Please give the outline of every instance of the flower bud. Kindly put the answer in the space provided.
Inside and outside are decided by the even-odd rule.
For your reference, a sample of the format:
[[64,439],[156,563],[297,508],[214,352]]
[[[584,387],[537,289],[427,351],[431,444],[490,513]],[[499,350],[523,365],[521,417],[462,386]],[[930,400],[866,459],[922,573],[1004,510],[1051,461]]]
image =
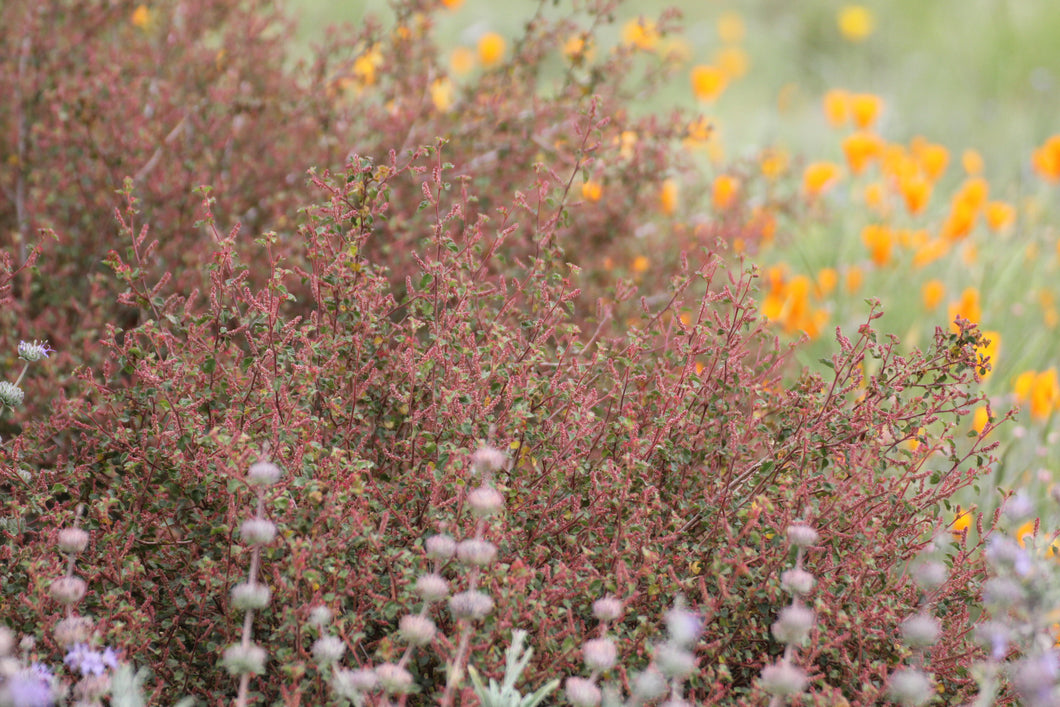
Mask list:
[[819,538],[818,532],[808,525],[802,522],[796,522],[789,526],[786,530],[787,537],[790,544],[795,547],[802,548],[806,548],[814,545],[818,542]]
[[253,546],[265,545],[271,542],[275,537],[277,530],[275,524],[265,519],[252,518],[243,522],[241,526],[241,536],[244,541]]
[[258,583],[239,583],[231,589],[231,599],[234,607],[243,611],[264,609],[269,605],[271,597],[271,591],[266,585]]
[[804,595],[809,593],[814,588],[816,581],[812,574],[800,568],[793,568],[786,571],[781,574],[781,584],[784,589],[794,595]]
[[815,616],[813,611],[799,604],[795,604],[783,608],[779,613],[778,619],[772,626],[772,633],[778,641],[788,644],[800,644],[808,638],[809,634],[815,623]]
[[892,673],[889,681],[888,692],[892,700],[904,706],[915,707],[925,704],[931,700],[935,693],[929,676],[922,671],[915,669],[900,669]]
[[89,537],[87,532],[79,528],[70,527],[61,530],[58,537],[58,545],[61,551],[67,554],[75,555],[83,551],[88,543]]
[[602,694],[599,688],[591,681],[585,678],[577,677],[568,677],[565,684],[565,689],[567,700],[575,707],[595,707],[600,704],[602,698]]
[[617,658],[617,650],[613,642],[606,638],[597,638],[585,642],[583,646],[583,657],[588,670],[603,672],[609,670],[615,665]]
[[264,673],[268,655],[264,648],[255,644],[233,644],[225,650],[222,663],[231,675],[253,674],[260,675]]
[[504,505],[504,501],[501,493],[494,488],[489,486],[483,486],[474,490],[468,494],[468,502],[471,507],[473,515],[479,518],[484,518],[502,512]]
[[87,585],[81,578],[72,576],[65,576],[52,581],[50,588],[50,592],[53,598],[60,603],[69,606],[77,603],[83,598],[87,591]]
[[427,557],[436,560],[447,560],[453,556],[456,551],[456,541],[450,536],[443,534],[429,536],[425,543]]
[[399,623],[399,633],[402,639],[414,646],[422,646],[429,645],[434,639],[436,632],[436,626],[433,621],[425,616],[411,614],[403,617]]
[[413,681],[412,676],[407,670],[393,663],[385,663],[375,668],[375,674],[378,679],[380,684],[386,692],[393,694],[398,694],[407,692],[411,686]]
[[16,385],[7,381],[0,381],[0,405],[6,405],[7,407],[14,408],[22,404],[24,397],[24,391]]
[[610,597],[604,597],[594,602],[593,607],[593,614],[596,619],[601,622],[610,622],[615,621],[621,617],[623,609],[622,602],[616,598]]
[[253,486],[262,487],[270,486],[276,483],[279,479],[282,473],[278,466],[268,461],[259,461],[252,464],[249,469],[247,477],[248,483]]
[[487,595],[478,591],[465,591],[452,596],[449,600],[449,609],[457,619],[478,620],[482,619],[492,611],[494,604],[493,600]]
[[762,688],[771,695],[778,697],[784,697],[796,695],[802,693],[807,682],[807,675],[803,670],[786,661],[782,660],[764,668],[761,674],[760,683]]
[[901,627],[903,639],[907,646],[914,649],[921,649],[933,645],[938,639],[941,630],[939,622],[936,618],[924,613],[918,613],[904,620]]
[[426,602],[435,602],[443,600],[448,596],[449,590],[449,583],[440,575],[431,573],[424,575],[418,578],[415,586],[416,593]]
[[497,553],[497,549],[495,545],[489,541],[474,539],[468,539],[459,543],[457,547],[457,555],[460,561],[466,565],[480,567],[490,565],[494,560]]
[[344,643],[340,638],[333,636],[322,636],[313,643],[312,650],[312,654],[317,663],[322,667],[336,663],[341,659],[345,651],[346,647]]

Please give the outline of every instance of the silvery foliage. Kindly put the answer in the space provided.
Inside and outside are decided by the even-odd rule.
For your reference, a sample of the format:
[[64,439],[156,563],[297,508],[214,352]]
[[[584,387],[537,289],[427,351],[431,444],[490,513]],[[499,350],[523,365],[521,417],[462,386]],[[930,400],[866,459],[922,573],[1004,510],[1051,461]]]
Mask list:
[[506,667],[503,681],[499,684],[492,677],[487,688],[475,668],[469,665],[468,670],[475,694],[483,707],[534,707],[542,703],[560,684],[560,679],[554,679],[529,695],[523,696],[515,687],[533,654],[533,649],[523,650],[523,644],[527,635],[526,631],[517,629],[513,632],[511,644],[506,652]]

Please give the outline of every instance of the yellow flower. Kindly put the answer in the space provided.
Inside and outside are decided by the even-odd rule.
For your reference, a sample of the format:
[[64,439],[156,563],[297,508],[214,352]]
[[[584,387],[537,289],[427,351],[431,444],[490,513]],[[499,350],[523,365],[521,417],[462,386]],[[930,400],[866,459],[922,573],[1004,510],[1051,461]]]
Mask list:
[[729,44],[733,44],[741,42],[744,38],[745,34],[745,25],[741,15],[735,12],[729,11],[721,14],[716,21],[716,28],[719,39],[724,43]]
[[913,265],[918,268],[923,267],[943,257],[949,250],[949,242],[943,238],[940,238],[927,241],[917,249],[913,259]]
[[871,224],[864,227],[862,231],[862,240],[869,249],[871,258],[876,265],[883,266],[889,263],[894,242],[894,235],[889,227],[878,224]]
[[718,176],[713,183],[712,198],[713,207],[717,211],[725,211],[732,205],[739,189],[739,182],[734,176],[722,174]]
[[841,168],[833,162],[815,162],[806,167],[803,177],[803,188],[809,198],[815,198],[832,188],[841,176]]
[[850,266],[846,273],[845,284],[847,291],[852,294],[858,291],[861,287],[864,279],[863,272],[859,266]]
[[977,407],[973,414],[972,421],[972,427],[976,432],[976,433],[981,435],[986,425],[989,421],[989,417],[987,409],[985,405]]
[[650,259],[643,255],[635,257],[631,265],[631,269],[634,273],[641,274],[647,271],[650,266]]
[[665,179],[660,187],[659,196],[659,206],[663,213],[667,215],[672,215],[677,209],[679,198],[679,188],[675,179]]
[[1015,208],[1010,204],[998,201],[991,201],[986,204],[984,208],[984,214],[988,227],[995,232],[1003,231],[1009,227],[1014,223],[1016,215]]
[[832,127],[841,127],[847,123],[850,118],[851,106],[851,94],[844,90],[840,89],[834,89],[827,92],[823,99],[823,108],[826,119]]
[[866,131],[859,131],[850,135],[843,140],[842,147],[848,164],[853,174],[860,174],[870,162],[880,156],[884,142],[874,133]]
[[918,173],[899,179],[898,186],[910,214],[916,215],[923,211],[929,201],[932,191],[932,184]]
[[974,324],[978,324],[981,318],[980,296],[977,288],[969,287],[964,290],[959,301],[951,304],[949,308],[949,319],[954,332],[958,331],[958,327],[954,321],[958,316]]
[[724,47],[715,54],[715,63],[728,79],[735,79],[743,76],[748,72],[749,61],[747,53],[739,47]]
[[930,311],[935,309],[941,302],[945,294],[945,287],[941,280],[933,279],[925,283],[922,287],[922,298],[925,308]]
[[719,97],[726,87],[727,77],[721,69],[710,65],[698,65],[691,70],[691,81],[693,93],[700,101],[712,101]]
[[1020,546],[1025,548],[1029,540],[1032,544],[1036,534],[1035,529],[1038,524],[1038,519],[1027,521],[1018,528],[1015,533],[1016,539]]
[[948,150],[944,146],[929,142],[921,137],[916,137],[911,144],[911,152],[925,178],[932,182],[937,181],[945,171],[949,158]]
[[834,290],[838,283],[839,277],[838,272],[833,268],[827,267],[820,270],[817,275],[817,286],[819,294],[823,297],[828,295]]
[[150,22],[150,12],[146,5],[142,4],[136,7],[130,19],[131,24],[136,27],[144,30]]
[[430,87],[430,92],[432,101],[437,110],[441,112],[447,112],[452,104],[453,83],[447,76],[433,81]]
[[449,59],[449,64],[454,74],[460,76],[465,75],[473,69],[476,61],[475,53],[470,49],[466,47],[456,47],[451,53]]
[[852,42],[861,42],[871,35],[875,27],[875,20],[869,9],[860,5],[845,5],[840,10],[837,16],[837,23],[839,30],[843,37]]
[[588,35],[582,34],[571,35],[565,42],[562,51],[565,57],[569,60],[576,63],[592,59],[595,53]]
[[464,0],[441,0],[442,5],[449,9],[457,9],[462,5]]
[[768,179],[773,180],[783,174],[787,168],[789,161],[789,154],[782,148],[767,148],[761,153],[759,163],[762,174]]
[[582,197],[588,201],[595,202],[599,201],[602,196],[602,185],[594,180],[590,180],[583,183],[581,190]]
[[622,40],[624,44],[649,52],[654,50],[659,40],[659,33],[655,22],[641,17],[624,24],[622,31]]
[[1060,181],[1060,133],[1048,138],[1044,144],[1032,152],[1032,168],[1043,178],[1051,182]]
[[885,214],[888,210],[886,186],[880,181],[869,182],[864,188],[863,193],[864,200],[867,206],[879,214]]
[[962,155],[962,165],[966,172],[970,176],[977,176],[981,174],[984,168],[983,159],[978,151],[971,149],[966,149]]
[[486,67],[491,67],[499,63],[503,57],[506,50],[506,40],[500,35],[493,32],[488,32],[479,39],[477,47],[480,62]]
[[872,124],[876,122],[883,109],[883,101],[880,97],[873,94],[854,94],[850,100],[850,106],[851,116],[856,126],[864,130],[869,128]]
[[973,519],[972,514],[970,510],[966,510],[955,517],[950,526],[950,531],[954,536],[959,536],[965,532],[970,530]]

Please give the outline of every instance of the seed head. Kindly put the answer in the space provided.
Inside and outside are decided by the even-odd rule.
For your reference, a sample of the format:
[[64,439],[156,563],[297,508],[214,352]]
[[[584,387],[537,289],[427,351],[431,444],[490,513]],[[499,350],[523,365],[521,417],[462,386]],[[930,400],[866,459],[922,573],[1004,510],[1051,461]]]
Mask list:
[[799,604],[794,604],[783,608],[780,612],[777,620],[772,626],[772,633],[778,641],[788,644],[800,644],[806,640],[815,622],[815,616],[813,611]]
[[660,697],[666,693],[668,689],[667,681],[665,677],[654,664],[643,671],[637,674],[633,682],[632,687],[634,696],[643,701],[649,701]]
[[322,636],[313,643],[312,652],[314,658],[320,667],[337,663],[342,657],[345,651],[346,646],[340,638],[333,636]]
[[399,621],[399,634],[409,645],[420,646],[429,645],[434,639],[436,632],[436,626],[432,620],[422,615],[408,614]]
[[260,675],[264,673],[268,655],[265,649],[255,644],[233,644],[225,650],[222,663],[231,675],[253,674]]
[[393,663],[385,663],[375,668],[375,674],[378,679],[380,684],[386,692],[393,694],[406,693],[411,686],[413,681],[412,676],[407,670]]
[[688,647],[695,643],[702,629],[702,620],[696,613],[689,611],[683,607],[683,600],[679,597],[673,608],[667,611],[665,618],[669,637],[675,643],[683,647]]
[[67,554],[75,555],[83,551],[87,545],[89,537],[87,532],[79,528],[70,527],[61,530],[58,537],[58,545],[61,551]]
[[10,629],[5,626],[0,626],[0,658],[8,656],[13,652],[15,645],[15,635]]
[[936,618],[925,613],[918,613],[905,620],[902,624],[901,629],[904,641],[907,646],[914,649],[926,648],[934,644],[938,639],[941,630],[939,622]]
[[583,657],[588,670],[603,672],[609,670],[615,665],[617,658],[617,650],[613,642],[606,638],[598,638],[587,641],[583,646]]
[[244,541],[253,546],[259,546],[268,544],[274,539],[277,531],[275,524],[265,519],[251,518],[243,522],[241,526],[241,536]]
[[782,660],[764,668],[761,675],[760,684],[767,693],[779,697],[793,696],[802,693],[807,681],[807,675],[803,670],[786,661]]
[[804,548],[811,547],[817,543],[819,539],[818,532],[808,525],[802,522],[797,522],[787,527],[786,533],[789,542],[793,547]]
[[948,571],[945,565],[941,562],[934,560],[928,560],[916,563],[912,569],[912,576],[914,581],[920,589],[926,592],[930,592],[940,587],[946,582],[948,575]]
[[577,677],[570,677],[566,679],[565,690],[568,701],[575,707],[595,707],[600,704],[602,698],[602,694],[599,688],[591,681],[585,678]]
[[804,595],[809,593],[814,588],[816,581],[812,574],[800,568],[793,568],[786,571],[781,574],[781,585],[787,591],[795,595]]
[[336,669],[332,677],[331,686],[336,695],[358,704],[362,693],[375,690],[379,683],[378,679],[374,671],[370,669],[359,669],[355,670],[343,669]]
[[504,505],[504,501],[501,493],[491,486],[482,486],[469,493],[468,498],[468,502],[474,515],[479,518],[484,518],[502,512]]
[[611,597],[604,597],[594,602],[593,607],[593,612],[594,616],[598,621],[606,623],[618,620],[622,614],[623,608],[621,600]]
[[61,620],[55,625],[54,632],[55,639],[64,649],[73,645],[88,642],[92,633],[93,627],[92,621],[85,617],[74,615]]
[[262,487],[270,486],[276,483],[279,479],[282,473],[278,466],[268,461],[258,461],[250,466],[247,477],[248,483],[253,486]]
[[456,541],[450,536],[443,534],[439,534],[428,537],[425,544],[428,558],[442,561],[447,560],[453,556],[456,550]]
[[479,474],[485,476],[502,468],[506,461],[506,457],[504,453],[497,449],[491,446],[485,446],[478,449],[472,456],[472,464],[475,471]]
[[467,565],[480,567],[490,565],[494,560],[497,553],[497,549],[495,545],[489,541],[474,539],[468,539],[459,543],[457,547],[457,555],[460,561]]
[[271,597],[271,591],[268,586],[258,583],[239,583],[231,591],[231,599],[234,607],[241,610],[259,610],[268,607]]
[[22,404],[24,397],[24,391],[16,385],[7,381],[0,381],[0,404],[5,405],[10,408],[14,408]]
[[309,624],[319,629],[322,629],[329,624],[333,617],[331,609],[323,605],[319,605],[313,607],[310,611]]
[[494,604],[493,600],[487,595],[478,591],[465,591],[452,596],[449,600],[449,609],[457,619],[478,620],[482,619],[492,611]]
[[432,573],[420,576],[417,581],[415,587],[416,593],[425,601],[429,603],[443,600],[448,596],[449,590],[448,582],[440,575]]
[[889,683],[888,692],[893,700],[906,707],[918,707],[927,703],[935,694],[930,678],[925,672],[915,669],[900,669],[892,673]]
[[672,679],[683,680],[692,674],[696,668],[696,663],[694,655],[690,651],[668,642],[656,646],[654,658],[659,671],[665,676]]
[[50,587],[50,592],[53,598],[60,603],[69,606],[77,603],[83,598],[87,591],[87,586],[84,580],[78,577],[72,576],[64,576],[53,581]]

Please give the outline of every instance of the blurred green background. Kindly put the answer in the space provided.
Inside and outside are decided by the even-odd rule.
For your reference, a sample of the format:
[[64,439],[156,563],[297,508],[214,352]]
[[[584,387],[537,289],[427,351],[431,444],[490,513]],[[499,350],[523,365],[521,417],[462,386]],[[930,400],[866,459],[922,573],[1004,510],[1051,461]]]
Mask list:
[[[693,52],[690,64],[709,62],[721,45],[716,21],[727,12],[740,15],[747,31],[741,45],[751,59],[748,74],[730,86],[708,113],[720,123],[729,158],[754,153],[765,144],[780,143],[815,156],[835,150],[835,140],[825,128],[820,111],[821,94],[832,87],[879,94],[888,105],[880,131],[891,141],[906,141],[919,133],[956,151],[975,146],[986,159],[988,173],[1008,179],[1024,177],[1025,155],[1048,135],[1060,129],[1060,2],[1033,0],[893,0],[858,3],[873,16],[873,31],[862,42],[850,42],[839,31],[837,17],[849,3],[777,0],[701,0],[672,3],[642,0],[618,5],[615,23],[601,39],[616,41],[623,22],[642,14],[654,18],[666,7],[679,7],[684,17],[685,36]],[[466,0],[458,8],[438,13],[437,34],[444,46],[473,46],[480,35],[489,30],[513,38],[539,3],[522,0]],[[302,50],[315,43],[329,23],[359,23],[368,12],[385,18],[390,10],[383,0],[336,2],[325,0],[289,0],[289,6],[299,21],[296,44]],[[697,106],[686,81],[676,81],[664,91],[663,101],[692,108]],[[575,7],[575,2],[545,2],[548,12],[565,12]]]

